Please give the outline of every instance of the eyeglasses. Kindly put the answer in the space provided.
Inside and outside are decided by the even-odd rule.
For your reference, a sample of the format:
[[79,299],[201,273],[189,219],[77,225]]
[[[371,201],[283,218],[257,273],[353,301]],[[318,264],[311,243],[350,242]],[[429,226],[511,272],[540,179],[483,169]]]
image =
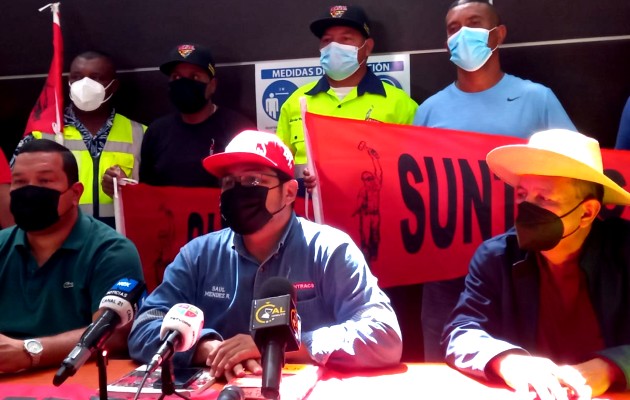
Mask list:
[[270,174],[260,173],[245,173],[238,176],[232,175],[228,175],[222,178],[221,182],[221,186],[222,190],[227,190],[233,188],[237,182],[246,187],[252,187],[262,185],[264,180],[263,177],[268,177],[275,178],[279,179],[279,176]]

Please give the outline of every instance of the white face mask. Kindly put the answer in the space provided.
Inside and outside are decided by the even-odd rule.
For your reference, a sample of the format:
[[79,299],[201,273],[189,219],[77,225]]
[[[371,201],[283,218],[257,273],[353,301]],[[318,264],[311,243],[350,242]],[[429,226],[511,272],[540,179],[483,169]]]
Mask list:
[[113,80],[105,87],[101,84],[87,77],[81,79],[70,84],[70,99],[78,109],[88,112],[96,110],[102,104],[110,99],[112,95],[106,98],[105,99],[106,89],[110,87],[114,80]]

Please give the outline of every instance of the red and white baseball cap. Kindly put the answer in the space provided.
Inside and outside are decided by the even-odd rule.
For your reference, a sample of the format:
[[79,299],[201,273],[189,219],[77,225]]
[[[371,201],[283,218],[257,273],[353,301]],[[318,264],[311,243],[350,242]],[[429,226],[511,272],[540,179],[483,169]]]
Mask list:
[[227,175],[227,169],[232,166],[242,164],[252,164],[275,169],[282,172],[293,179],[294,173],[294,162],[292,154],[288,147],[274,134],[251,130],[246,130],[236,135],[226,147],[225,152],[216,154],[206,157],[203,161],[204,168],[210,173],[220,178]]

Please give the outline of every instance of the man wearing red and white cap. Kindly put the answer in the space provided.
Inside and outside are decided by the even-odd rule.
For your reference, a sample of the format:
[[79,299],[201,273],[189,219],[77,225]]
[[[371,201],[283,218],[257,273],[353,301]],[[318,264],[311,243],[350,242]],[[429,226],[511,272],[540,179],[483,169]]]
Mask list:
[[129,338],[130,355],[143,362],[148,362],[160,345],[159,334],[163,317],[174,304],[182,302],[196,305],[204,311],[205,319],[200,341],[192,350],[175,355],[175,363],[181,365],[209,365],[216,376],[225,375],[228,379],[247,370],[260,374],[260,354],[249,332],[249,320],[253,296],[270,277],[286,277],[297,290],[297,309],[302,321],[302,350],[289,355],[289,360],[304,362],[305,357],[322,365],[349,368],[382,367],[400,362],[402,346],[399,324],[387,296],[381,291],[360,250],[345,233],[328,226],[316,224],[295,215],[292,207],[297,194],[293,157],[289,149],[273,134],[255,131],[243,131],[229,143],[224,153],[209,156],[203,162],[204,169],[221,179],[222,191],[220,209],[228,228],[195,239],[183,247],[176,259],[166,270],[163,282],[146,300]]
[[532,134],[528,144],[504,146],[493,150],[486,156],[489,167],[502,180],[515,188],[518,211],[514,229],[482,243],[471,261],[464,291],[444,331],[442,342],[446,349],[446,361],[455,368],[479,378],[502,382],[527,396],[529,390],[535,391],[541,399],[592,398],[611,388],[629,390],[630,384],[630,222],[617,218],[597,219],[603,204],[630,205],[630,194],[603,174],[602,160],[598,142],[577,132],[555,129]]

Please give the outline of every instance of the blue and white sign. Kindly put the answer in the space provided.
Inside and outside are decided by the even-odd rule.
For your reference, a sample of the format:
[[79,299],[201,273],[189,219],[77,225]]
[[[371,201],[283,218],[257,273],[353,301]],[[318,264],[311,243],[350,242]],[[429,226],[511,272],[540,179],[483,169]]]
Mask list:
[[273,120],[278,121],[280,109],[289,96],[298,88],[293,82],[283,79],[271,81],[265,90],[262,96],[262,103],[261,105],[266,115]]
[[[321,78],[324,74],[319,62],[319,58],[266,62],[262,62],[255,65],[255,78],[257,106],[257,126],[259,130],[271,132],[275,132],[281,108],[284,103],[288,98],[298,87]],[[385,82],[410,93],[410,63],[408,54],[393,54],[387,55],[369,56],[368,67]]]

